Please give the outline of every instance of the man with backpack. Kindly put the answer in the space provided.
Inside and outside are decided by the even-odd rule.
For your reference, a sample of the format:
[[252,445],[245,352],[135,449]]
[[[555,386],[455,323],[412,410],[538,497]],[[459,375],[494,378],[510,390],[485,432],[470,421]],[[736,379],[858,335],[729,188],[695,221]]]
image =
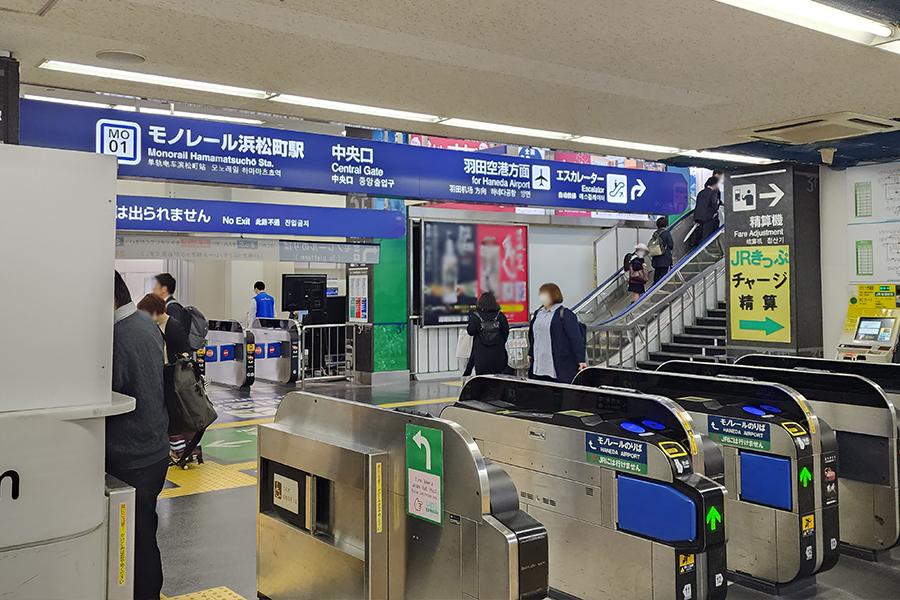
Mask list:
[[170,273],[163,273],[156,276],[153,291],[154,295],[158,296],[166,302],[166,314],[175,319],[181,324],[188,336],[191,350],[195,351],[205,346],[208,329],[208,322],[204,315],[194,306],[185,307],[177,301],[174,295],[176,287],[176,281]]
[[509,370],[506,344],[509,334],[509,324],[493,294],[485,291],[479,298],[475,310],[470,313],[466,331],[473,339],[472,351],[463,375],[468,376],[474,371],[476,375],[495,374],[503,374]]
[[673,258],[672,254],[674,247],[674,241],[671,234],[668,230],[668,217],[662,216],[657,219],[657,229],[652,236],[648,245],[649,253],[651,260],[651,264],[654,269],[654,283],[659,282],[668,272],[673,264]]

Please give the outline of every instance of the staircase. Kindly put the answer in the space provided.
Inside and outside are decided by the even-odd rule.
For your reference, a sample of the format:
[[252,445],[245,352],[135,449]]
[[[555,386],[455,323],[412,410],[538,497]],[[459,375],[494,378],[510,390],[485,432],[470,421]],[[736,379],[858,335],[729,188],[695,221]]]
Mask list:
[[726,337],[726,303],[719,301],[716,309],[708,309],[705,317],[695,318],[695,324],[686,326],[683,333],[674,335],[672,342],[662,344],[659,351],[650,352],[648,360],[638,361],[638,367],[647,370],[654,370],[665,362],[673,360],[687,360],[707,362],[732,362],[726,355],[725,341]]

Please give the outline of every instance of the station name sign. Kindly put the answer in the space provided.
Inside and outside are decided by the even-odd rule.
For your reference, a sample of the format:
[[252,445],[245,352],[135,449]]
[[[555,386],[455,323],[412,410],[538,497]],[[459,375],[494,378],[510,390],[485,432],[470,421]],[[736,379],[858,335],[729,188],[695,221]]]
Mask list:
[[655,214],[679,214],[687,208],[689,191],[685,178],[677,173],[623,169],[431,148],[162,115],[65,105],[33,100],[21,100],[21,144],[93,152],[118,156],[120,177],[139,177],[333,193],[431,200],[456,201]]

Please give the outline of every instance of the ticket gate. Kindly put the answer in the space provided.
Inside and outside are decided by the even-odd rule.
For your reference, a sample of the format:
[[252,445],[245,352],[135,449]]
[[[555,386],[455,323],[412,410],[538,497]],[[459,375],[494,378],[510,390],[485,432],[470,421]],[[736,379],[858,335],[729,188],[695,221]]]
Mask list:
[[299,377],[299,329],[296,321],[288,319],[255,318],[249,331],[253,336],[255,344],[255,378],[261,380],[282,385],[293,386]]
[[[840,511],[842,549],[845,553],[872,560],[884,557],[900,540],[900,499],[898,463],[898,420],[895,406],[877,383],[859,375],[837,372],[847,366],[849,370],[860,371],[859,367],[883,371],[900,368],[894,365],[848,361],[833,361],[760,356],[743,359],[736,365],[721,368],[701,369],[679,365],[672,367],[680,370],[747,377],[789,385],[804,396],[817,414],[836,431],[839,458],[838,483],[841,498]],[[807,364],[835,367],[834,371],[793,367]],[[768,363],[774,366],[756,366],[747,363]],[[883,378],[889,384],[893,373]],[[790,368],[774,368],[775,364]]]
[[338,599],[402,600],[473,599],[544,599],[548,591],[548,541],[546,528],[520,508],[517,489],[503,469],[485,459],[468,433],[459,425],[445,420],[301,392],[292,392],[283,399],[273,423],[259,427],[258,591],[260,598],[301,600]]
[[208,320],[209,328],[206,347],[197,353],[202,354],[205,375],[214,383],[240,389],[247,389],[253,384],[255,376],[255,345],[253,332],[245,330],[237,320]]
[[837,459],[836,444],[833,433],[808,410],[801,395],[784,386],[750,381],[601,367],[593,367],[580,371],[573,383],[593,387],[626,389],[668,397],[690,413],[701,436],[716,443],[721,449],[724,459],[718,466],[707,460],[706,475],[725,484],[728,490],[729,571],[735,582],[774,593],[788,588],[809,585],[814,581],[815,574],[832,568],[838,561],[839,522],[837,489],[834,482]]
[[471,433],[485,457],[502,465],[515,483],[526,511],[546,525],[550,536],[550,583],[553,597],[567,596],[595,600],[696,600],[725,598],[727,592],[725,543],[726,489],[693,469],[693,458],[704,451],[692,429],[690,416],[667,399],[626,392],[592,389],[499,376],[478,376],[465,383],[458,402],[444,409],[441,416],[456,422]]

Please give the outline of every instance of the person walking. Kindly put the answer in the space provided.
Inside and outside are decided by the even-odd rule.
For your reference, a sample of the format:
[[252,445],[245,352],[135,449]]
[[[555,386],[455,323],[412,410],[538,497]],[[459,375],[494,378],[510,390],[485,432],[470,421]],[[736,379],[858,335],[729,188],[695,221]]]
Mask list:
[[[659,282],[668,272],[673,264],[673,257],[674,241],[671,234],[668,230],[668,217],[662,216],[657,219],[657,230],[651,238],[649,246],[651,257],[651,264],[654,270],[654,283]],[[653,248],[658,248],[655,253]]]
[[471,353],[463,375],[468,377],[474,371],[475,375],[496,374],[502,374],[509,371],[506,344],[509,334],[509,324],[493,294],[485,291],[479,298],[475,310],[470,312],[466,330],[468,335],[473,338]]
[[265,292],[266,287],[264,282],[258,280],[254,285],[254,297],[251,299],[250,308],[248,312],[248,326],[252,326],[254,318],[275,318],[275,301],[273,297]]
[[173,365],[176,361],[178,356],[188,356],[192,354],[187,334],[178,320],[170,316],[166,311],[166,304],[162,299],[153,294],[147,294],[137,305],[138,310],[144,311],[154,319],[163,335],[164,343],[164,360],[166,365]]
[[645,258],[649,250],[647,245],[640,243],[635,246],[635,251],[632,256],[628,271],[629,275],[629,280],[628,291],[632,293],[632,303],[637,302],[640,297],[645,291],[645,286],[649,280],[649,276],[646,267]]
[[168,415],[164,400],[164,382],[163,369],[164,343],[158,326],[148,315],[136,309],[126,285],[119,273],[115,271],[112,383],[112,391],[136,398],[136,406],[132,412],[106,418],[106,473],[135,488],[134,587],[134,600],[158,600],[163,582],[162,562],[157,541],[158,516],[156,512],[157,499],[165,483],[169,459]]
[[715,232],[718,226],[719,188],[718,190],[719,180],[715,177],[710,177],[706,183],[706,187],[698,194],[696,204],[693,215],[693,220],[698,226],[701,232],[700,239],[701,243],[707,239]]
[[541,306],[532,317],[528,334],[529,344],[528,360],[529,364],[529,377],[540,380],[564,383],[571,383],[578,371],[587,367],[586,358],[585,335],[581,325],[573,312],[563,306],[563,296],[558,286],[553,283],[542,284],[539,290]]
[[191,316],[183,306],[174,296],[176,288],[176,280],[170,273],[162,273],[155,276],[155,280],[153,294],[164,300],[166,307],[166,312],[170,317],[174,317],[181,325],[185,333],[190,332],[191,326]]

